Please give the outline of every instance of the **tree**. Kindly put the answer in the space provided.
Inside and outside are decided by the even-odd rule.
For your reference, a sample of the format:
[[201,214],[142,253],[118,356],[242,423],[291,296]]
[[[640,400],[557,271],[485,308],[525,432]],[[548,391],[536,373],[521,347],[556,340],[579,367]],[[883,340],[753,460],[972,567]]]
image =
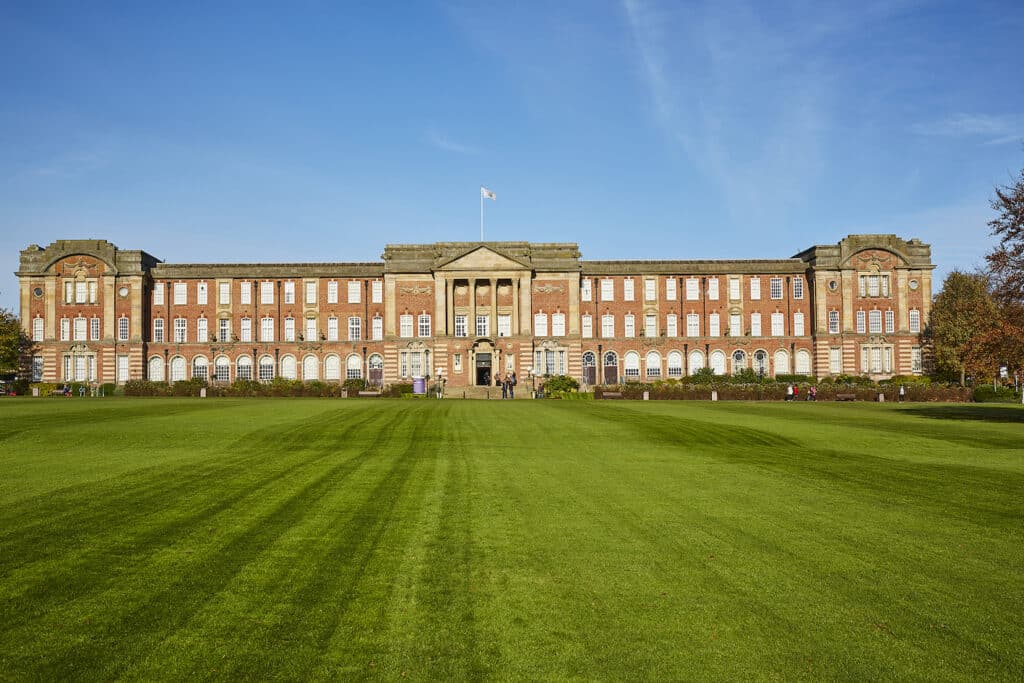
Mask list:
[[1000,321],[999,310],[991,294],[989,280],[985,275],[953,271],[947,277],[932,307],[928,335],[932,344],[936,367],[939,374],[958,378],[962,387],[965,383],[965,377],[968,372],[976,373],[985,366],[985,350],[991,347],[987,344],[981,344],[979,340],[993,334]]
[[994,293],[999,303],[1024,306],[1024,169],[1014,184],[996,188],[996,198],[992,200],[991,206],[999,215],[988,223],[992,235],[998,237],[1000,241],[993,251],[985,256],[993,279]]
[[5,309],[0,309],[0,375],[17,375],[24,379],[30,378],[31,370],[31,358],[33,347],[33,342],[24,332],[17,316]]

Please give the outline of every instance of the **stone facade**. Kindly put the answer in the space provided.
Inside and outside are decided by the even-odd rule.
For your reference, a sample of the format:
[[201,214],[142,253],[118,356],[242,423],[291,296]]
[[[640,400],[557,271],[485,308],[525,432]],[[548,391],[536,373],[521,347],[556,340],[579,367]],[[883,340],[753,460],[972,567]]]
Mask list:
[[142,251],[122,250],[104,240],[64,240],[23,250],[19,269],[21,316],[25,329],[38,343],[33,371],[39,380],[114,382],[145,378],[168,381],[201,377],[213,382],[279,377],[337,382],[358,376],[378,385],[440,375],[451,388],[493,383],[494,375],[516,372],[518,376],[568,374],[587,384],[646,381],[689,375],[705,366],[724,374],[751,368],[766,375],[868,375],[877,378],[922,372],[921,333],[930,312],[932,269],[929,245],[888,235],[852,235],[833,245],[815,246],[786,259],[717,260],[585,261],[574,243],[462,242],[386,246],[380,262],[279,264],[167,264]]

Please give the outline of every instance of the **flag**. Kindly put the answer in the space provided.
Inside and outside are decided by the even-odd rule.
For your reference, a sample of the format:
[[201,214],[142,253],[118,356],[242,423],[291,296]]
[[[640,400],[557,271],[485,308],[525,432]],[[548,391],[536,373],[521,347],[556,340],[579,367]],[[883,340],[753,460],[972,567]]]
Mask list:
[[481,186],[480,190],[482,198],[485,198],[496,201],[496,194],[493,192],[482,186]]

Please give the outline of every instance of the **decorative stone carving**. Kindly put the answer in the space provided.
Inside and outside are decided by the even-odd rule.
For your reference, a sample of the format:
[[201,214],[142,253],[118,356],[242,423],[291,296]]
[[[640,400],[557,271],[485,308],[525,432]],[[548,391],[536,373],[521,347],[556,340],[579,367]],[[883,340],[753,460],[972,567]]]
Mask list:
[[505,296],[509,295],[511,291],[511,287],[508,285],[502,285],[498,287],[498,294],[501,296]]
[[416,285],[414,286],[404,286],[400,288],[401,293],[418,295],[427,294],[431,291],[429,286],[421,285]]
[[465,285],[459,285],[454,288],[454,293],[459,296],[462,296],[466,294],[469,288]]
[[535,285],[534,291],[538,293],[552,293],[559,292],[559,293],[564,291],[564,287],[560,285],[545,284],[543,285]]

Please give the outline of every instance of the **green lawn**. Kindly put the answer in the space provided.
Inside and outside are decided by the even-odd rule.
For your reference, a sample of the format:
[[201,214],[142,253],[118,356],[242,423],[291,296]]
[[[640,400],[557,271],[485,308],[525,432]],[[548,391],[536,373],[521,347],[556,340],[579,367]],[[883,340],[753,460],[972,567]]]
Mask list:
[[3,399],[0,403],[0,680],[413,678],[418,679],[816,679],[1024,680],[1024,409],[1010,406],[654,402],[112,399]]

